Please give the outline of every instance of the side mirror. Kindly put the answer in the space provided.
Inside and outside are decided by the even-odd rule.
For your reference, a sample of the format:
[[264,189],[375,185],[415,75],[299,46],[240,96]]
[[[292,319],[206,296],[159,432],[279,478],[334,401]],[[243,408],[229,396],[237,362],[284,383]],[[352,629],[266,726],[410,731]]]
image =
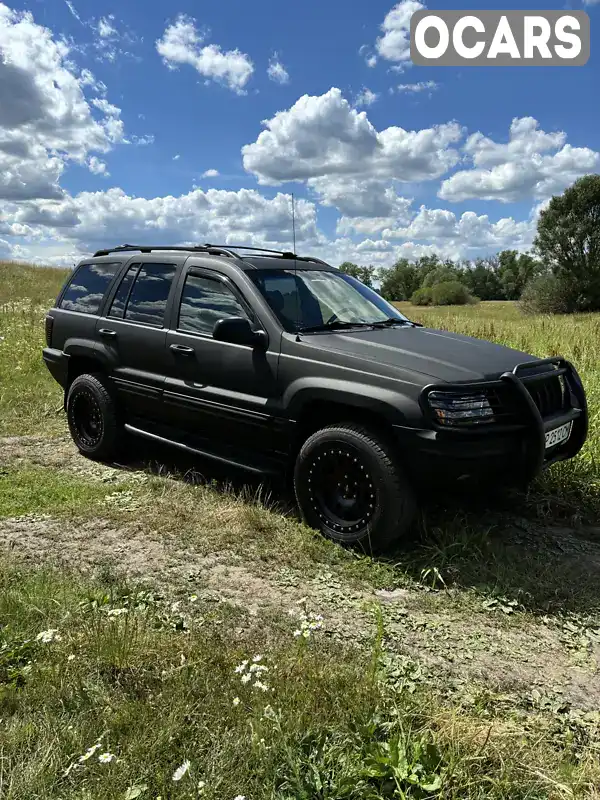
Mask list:
[[268,343],[268,338],[266,332],[262,330],[254,331],[248,319],[240,317],[232,317],[218,320],[213,329],[213,338],[216,340],[257,348],[256,347],[266,348]]

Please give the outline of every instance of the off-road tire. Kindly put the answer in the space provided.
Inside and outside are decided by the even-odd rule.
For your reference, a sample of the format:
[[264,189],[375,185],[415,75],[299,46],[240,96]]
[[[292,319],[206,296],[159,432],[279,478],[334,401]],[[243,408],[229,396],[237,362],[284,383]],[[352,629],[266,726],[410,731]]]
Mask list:
[[104,375],[96,373],[94,374],[83,374],[74,379],[68,391],[66,405],[67,418],[71,435],[80,452],[91,459],[106,461],[113,459],[117,455],[119,442],[122,435],[122,427],[120,423],[117,405],[112,388]]
[[[294,491],[303,520],[310,526],[337,542],[348,545],[359,545],[368,552],[382,551],[403,537],[411,526],[416,510],[415,495],[390,447],[386,445],[379,434],[358,424],[344,423],[329,426],[315,432],[304,443],[297,457],[294,472]],[[330,466],[337,472],[329,479]]]

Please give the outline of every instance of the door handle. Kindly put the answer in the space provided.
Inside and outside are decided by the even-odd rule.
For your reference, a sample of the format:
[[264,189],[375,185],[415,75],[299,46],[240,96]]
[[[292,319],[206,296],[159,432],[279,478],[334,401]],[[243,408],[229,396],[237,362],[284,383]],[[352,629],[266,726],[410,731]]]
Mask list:
[[183,345],[177,344],[171,344],[170,349],[175,353],[181,355],[187,355],[185,356],[193,355],[195,352],[194,348]]
[[116,331],[110,329],[106,329],[104,328],[98,331],[99,335],[104,336],[102,337],[113,338],[117,336]]

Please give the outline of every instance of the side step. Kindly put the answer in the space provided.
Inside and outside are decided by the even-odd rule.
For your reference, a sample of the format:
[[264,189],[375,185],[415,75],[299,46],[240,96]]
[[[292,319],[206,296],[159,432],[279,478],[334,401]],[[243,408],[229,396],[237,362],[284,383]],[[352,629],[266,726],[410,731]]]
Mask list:
[[130,434],[164,445],[171,446],[188,453],[200,457],[205,458],[258,475],[269,475],[276,474],[277,470],[275,466],[270,466],[258,467],[228,456],[220,455],[209,450],[197,448],[176,440],[154,433],[150,432],[126,423],[123,428]]

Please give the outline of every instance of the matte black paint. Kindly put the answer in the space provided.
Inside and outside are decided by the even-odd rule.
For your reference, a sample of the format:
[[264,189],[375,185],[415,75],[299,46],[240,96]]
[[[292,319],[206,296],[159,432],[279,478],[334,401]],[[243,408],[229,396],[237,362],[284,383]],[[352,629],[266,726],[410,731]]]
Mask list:
[[[529,480],[549,463],[571,457],[581,449],[587,434],[587,410],[584,390],[573,366],[559,359],[547,361],[483,340],[422,327],[403,326],[306,334],[286,333],[247,272],[256,269],[282,268],[282,257],[256,256],[241,259],[230,253],[218,255],[207,252],[115,252],[92,259],[96,262],[121,260],[122,265],[105,296],[98,317],[54,308],[48,314],[53,318],[51,346],[44,349],[44,359],[53,376],[66,389],[81,357],[93,361],[113,379],[124,402],[126,421],[137,430],[231,463],[245,463],[249,468],[275,459],[287,463],[299,445],[298,431],[319,428],[324,408],[339,421],[363,415],[370,421],[378,420],[397,444],[400,459],[411,464],[410,476],[415,480],[495,474],[505,478]],[[190,269],[225,282],[244,305],[255,329],[263,332],[264,344],[254,347],[219,341],[209,335],[177,330],[178,308],[186,275]],[[426,392],[438,386],[499,386],[513,394],[519,413],[515,423],[505,429],[492,425],[460,430],[442,430],[428,411]],[[177,264],[162,328],[106,316],[111,302],[130,264],[154,262]],[[543,433],[558,420],[543,420],[522,381],[554,369],[563,368],[572,405],[562,416],[575,421],[570,443],[546,455],[543,448]],[[297,269],[335,270],[327,264],[297,261]]]

